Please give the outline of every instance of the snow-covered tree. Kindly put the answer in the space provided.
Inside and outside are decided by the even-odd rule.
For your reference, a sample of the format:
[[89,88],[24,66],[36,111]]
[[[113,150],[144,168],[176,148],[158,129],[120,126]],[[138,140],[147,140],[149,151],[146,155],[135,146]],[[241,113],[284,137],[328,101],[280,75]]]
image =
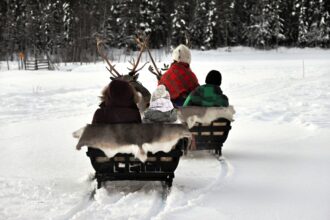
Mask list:
[[217,30],[219,27],[219,22],[218,9],[215,1],[199,0],[195,6],[194,19],[191,25],[190,31],[191,35],[191,38],[193,46],[199,49],[205,50],[206,49],[215,48],[217,44]]
[[245,34],[248,40],[250,46],[264,47],[268,45],[268,44],[271,39],[272,34],[271,31],[271,26],[270,22],[266,18],[267,15],[269,11],[269,5],[264,3],[262,0],[258,0],[254,5],[251,12],[252,12],[250,16],[250,24],[247,28],[245,32]]
[[[248,44],[248,39],[246,33],[248,32],[247,30],[253,22],[251,18],[252,10],[255,4],[253,0],[233,0],[232,5],[231,5],[233,13],[232,18],[230,23],[230,27],[232,30],[233,36],[231,41],[235,44],[244,44],[244,45]],[[221,19],[222,15],[220,15]]]
[[69,3],[70,2],[64,1],[62,5],[63,15],[63,30],[64,40],[67,44],[72,45],[72,27],[73,19],[72,10]]
[[298,37],[297,41],[298,45],[303,46],[305,46],[307,42],[308,27],[308,23],[306,13],[307,6],[306,8],[306,1],[308,0],[297,0],[295,6],[299,14],[298,15]]
[[191,3],[187,1],[181,0],[175,1],[173,14],[171,14],[172,21],[171,26],[171,44],[172,46],[176,46],[182,43],[186,43],[186,34],[189,30],[188,31],[189,25],[190,20],[191,22],[190,9]]
[[1,3],[4,8],[1,9],[2,13],[5,15],[2,17],[4,25],[1,28],[3,31],[2,37],[5,39],[3,45],[6,49],[4,50],[11,55],[19,51],[23,51],[25,49],[26,41],[25,23],[27,19],[25,13],[26,7],[26,3],[18,0],[12,0],[5,3]]
[[283,20],[283,34],[285,38],[284,39],[279,41],[279,45],[280,44],[288,46],[290,46],[295,45],[298,34],[298,19],[297,14],[298,14],[295,7],[295,0],[282,0],[280,6],[280,16]]
[[205,30],[201,49],[206,49],[215,48],[216,44],[216,36],[215,31],[216,33],[216,28],[218,25],[218,18],[216,5],[215,1],[209,1],[207,5],[206,21],[205,26]]
[[120,47],[124,47],[128,50],[135,49],[137,49],[137,46],[134,40],[135,34],[136,36],[137,31],[139,31],[139,26],[141,19],[139,12],[140,12],[140,0],[123,0],[118,2],[119,16],[117,20],[119,28],[118,37],[120,41],[119,40],[119,45]]
[[105,29],[103,35],[104,38],[107,39],[107,44],[114,47],[118,46],[119,41],[118,34],[119,30],[119,26],[116,24],[118,23],[120,19],[119,17],[120,13],[120,9],[119,6],[116,1],[112,1],[111,3],[110,1],[109,12],[107,15],[105,26]]
[[248,39],[251,46],[264,47],[268,47],[274,44],[274,41],[277,45],[279,39],[284,39],[283,30],[283,20],[280,16],[280,1],[261,0],[255,4],[252,9],[252,13],[250,17],[251,22],[247,29],[245,33]]
[[140,13],[141,21],[139,25],[139,30],[143,31],[146,34],[150,36],[149,46],[153,48],[156,47],[156,48],[161,47],[166,43],[167,33],[169,32],[168,21],[168,17],[166,14],[165,7],[167,7],[166,3],[161,0],[142,0],[140,7]]
[[330,47],[330,12],[328,11],[326,11],[322,16],[320,24],[320,28],[322,32],[321,31],[322,35],[321,46],[324,47]]
[[26,8],[27,24],[26,22],[27,33],[29,45],[34,52],[41,51],[45,50],[46,46],[46,42],[45,35],[45,27],[43,17],[43,11],[44,6],[41,2],[37,2],[32,0],[27,0]]
[[6,15],[7,5],[5,1],[1,1],[0,4],[0,59],[5,56],[6,53],[5,52],[3,49],[4,48],[6,48],[6,44],[7,42],[5,41],[7,32],[5,26],[6,28],[6,18],[5,20]]
[[217,0],[216,3],[216,12],[215,10],[216,15],[214,16],[213,23],[215,24],[216,28],[214,28],[214,32],[215,36],[214,39],[216,43],[216,46],[228,46],[237,43],[238,41],[237,37],[233,34],[235,30],[233,29],[237,28],[241,29],[240,25],[244,25],[240,22],[237,23],[233,21],[235,17],[238,21],[243,15],[244,14],[239,13],[234,16],[234,10],[236,2],[236,0]]
[[323,0],[319,0],[315,1],[310,0],[309,2],[309,6],[307,10],[308,12],[308,21],[310,25],[306,38],[307,38],[307,45],[310,46],[315,46],[324,44],[324,42],[326,42],[328,31],[326,30],[330,27],[328,25],[327,27],[328,14],[325,9],[325,5]]
[[275,44],[277,47],[279,43],[279,41],[285,40],[284,29],[284,20],[281,16],[282,14],[281,12],[282,0],[278,0],[276,1],[270,1],[269,4],[269,12],[268,19],[271,25],[272,35],[273,42],[270,44]]
[[52,54],[53,53],[57,53],[59,48],[64,47],[64,43],[68,36],[68,32],[64,29],[68,24],[68,14],[64,14],[69,12],[68,9],[68,4],[64,2],[64,3],[60,0],[58,0],[53,2],[49,2],[44,8],[42,12],[42,17],[43,21],[41,27],[45,35],[45,41],[46,47],[45,49]]
[[196,5],[194,15],[194,19],[191,23],[190,33],[192,46],[196,48],[201,49],[204,43],[204,40],[206,25],[208,19],[207,12],[208,14],[207,7],[207,1],[205,0],[199,1],[201,0],[198,0]]

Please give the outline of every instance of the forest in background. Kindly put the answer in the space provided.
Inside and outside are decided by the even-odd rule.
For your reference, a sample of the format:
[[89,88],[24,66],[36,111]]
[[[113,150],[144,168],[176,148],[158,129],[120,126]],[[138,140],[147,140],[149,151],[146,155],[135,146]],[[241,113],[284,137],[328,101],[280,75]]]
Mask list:
[[177,0],[48,0],[41,1],[29,0],[0,0],[0,60],[15,60],[18,53],[23,52],[28,56],[37,53],[46,53],[58,62],[90,62],[98,59],[95,37],[99,36],[105,39],[109,48],[122,48],[124,52],[129,52],[137,49],[133,37],[138,33],[143,32],[150,36],[149,46],[154,49],[167,48],[186,42],[187,37],[189,39],[191,48],[204,50],[241,45],[264,49],[275,48],[279,46],[298,47],[330,47],[330,0],[193,0],[189,1]]

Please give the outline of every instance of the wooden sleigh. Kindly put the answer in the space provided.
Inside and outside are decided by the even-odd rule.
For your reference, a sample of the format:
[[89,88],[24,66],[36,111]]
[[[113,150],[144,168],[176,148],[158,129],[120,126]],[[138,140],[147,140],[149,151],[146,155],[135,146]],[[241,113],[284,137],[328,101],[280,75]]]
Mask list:
[[[110,124],[106,125],[88,125],[82,135],[77,145],[77,150],[84,146],[88,146],[87,156],[89,157],[92,165],[95,170],[95,177],[97,181],[97,188],[100,188],[105,181],[135,180],[142,181],[161,181],[171,188],[173,182],[174,174],[179,162],[180,158],[187,147],[191,134],[185,126],[180,124]],[[102,143],[114,143],[119,140],[126,142],[118,144],[125,145],[130,145],[138,147],[138,145],[146,146],[150,143],[163,143],[167,144],[174,143],[174,146],[164,147],[171,150],[165,152],[160,150],[146,152],[146,160],[142,161],[136,157],[134,149],[130,152],[121,153],[121,152],[116,153],[108,158],[107,153]],[[169,141],[164,143],[164,138]],[[130,131],[124,133],[118,131]],[[150,145],[149,149],[154,146]]]
[[219,118],[208,124],[196,123],[195,126],[190,129],[190,130],[194,137],[195,145],[196,147],[191,150],[214,150],[215,153],[220,156],[222,155],[222,148],[224,143],[227,139],[229,132],[231,128],[231,122],[227,119],[223,118]]
[[229,132],[231,129],[231,121],[233,121],[233,116],[235,113],[234,107],[230,106],[225,108],[213,107],[204,107],[191,106],[187,107],[180,108],[180,113],[179,115],[180,119],[188,125],[189,129],[193,136],[193,144],[188,150],[212,150],[221,157],[222,154],[222,148],[224,143],[227,139]]

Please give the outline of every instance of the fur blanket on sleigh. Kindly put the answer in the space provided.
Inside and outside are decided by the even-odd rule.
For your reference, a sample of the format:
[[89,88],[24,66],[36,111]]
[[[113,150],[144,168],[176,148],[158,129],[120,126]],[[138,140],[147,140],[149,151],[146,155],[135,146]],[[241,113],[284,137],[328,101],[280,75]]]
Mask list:
[[101,124],[89,125],[73,133],[73,137],[80,137],[75,149],[79,150],[84,146],[86,146],[102,150],[106,155],[110,158],[119,153],[132,153],[137,158],[143,162],[145,162],[147,158],[147,152],[155,153],[159,151],[168,152],[174,147],[181,138],[187,138],[191,141],[191,134],[186,126],[181,124],[168,124],[155,123],[151,124]]
[[225,107],[211,107],[191,106],[183,107],[179,108],[178,115],[178,117],[182,123],[186,123],[189,129],[193,127],[196,123],[209,124],[213,121],[219,118],[224,118],[229,120],[230,121],[234,121],[233,117],[235,113],[234,107],[230,105],[231,106]]

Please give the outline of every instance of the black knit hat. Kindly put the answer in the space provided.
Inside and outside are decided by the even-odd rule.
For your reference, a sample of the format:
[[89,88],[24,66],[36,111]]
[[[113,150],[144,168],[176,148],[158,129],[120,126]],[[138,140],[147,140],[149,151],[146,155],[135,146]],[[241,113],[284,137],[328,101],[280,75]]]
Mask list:
[[208,84],[210,84],[219,86],[221,85],[222,77],[220,72],[215,70],[211,70],[206,77],[205,83]]

